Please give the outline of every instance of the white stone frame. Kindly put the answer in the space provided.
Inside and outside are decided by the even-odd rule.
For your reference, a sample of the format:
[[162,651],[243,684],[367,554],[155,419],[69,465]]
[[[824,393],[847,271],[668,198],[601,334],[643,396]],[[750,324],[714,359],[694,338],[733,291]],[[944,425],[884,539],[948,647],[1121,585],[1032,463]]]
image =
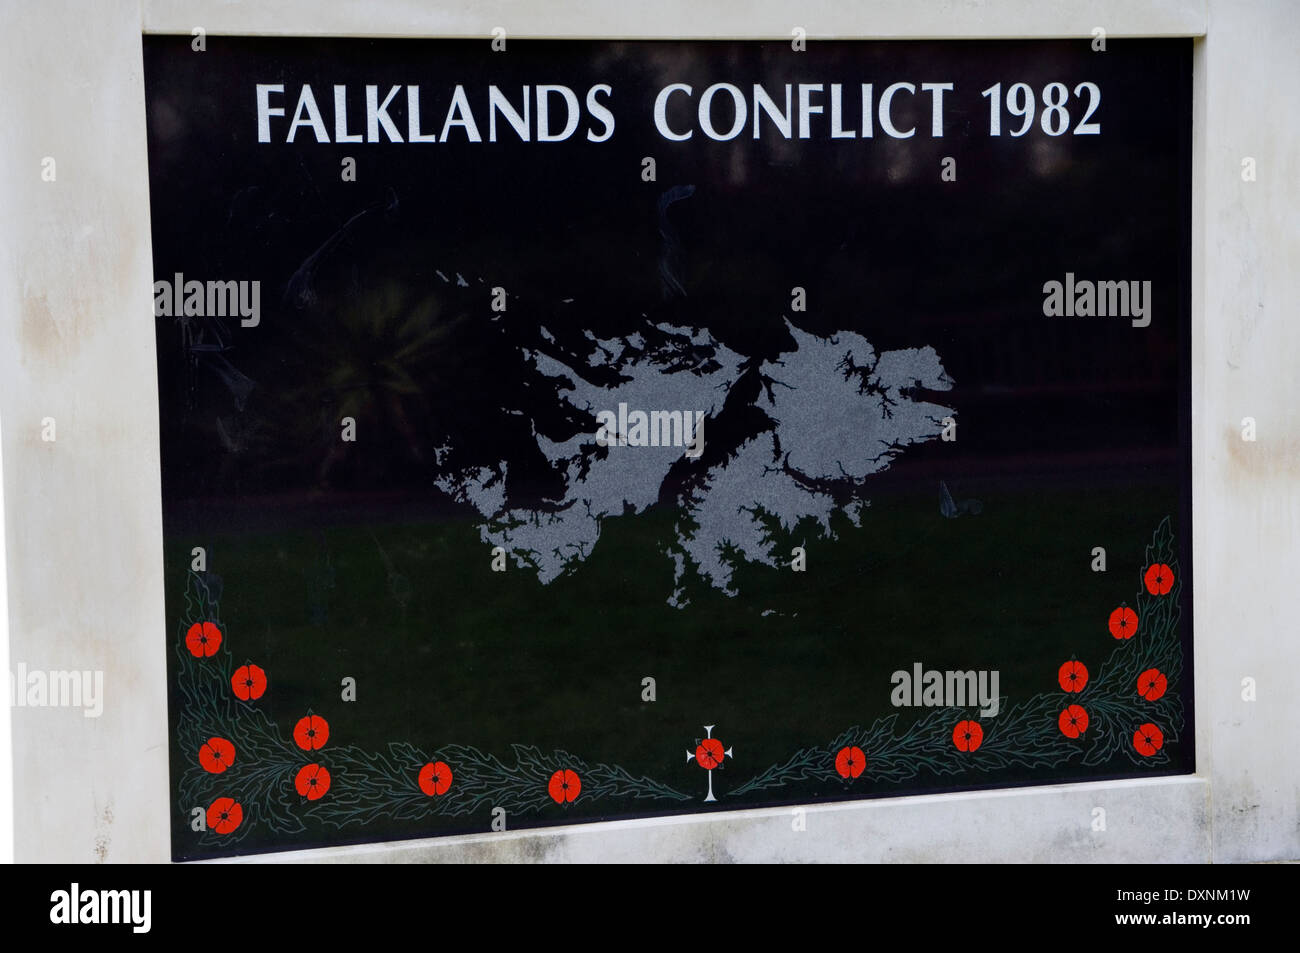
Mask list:
[[[924,2],[912,0],[699,3],[493,0],[472,5],[440,0],[231,2],[219,0],[54,0],[8,9],[0,42],[0,421],[11,665],[105,671],[106,711],[93,720],[72,709],[12,709],[13,845],[18,861],[168,861],[170,817],[156,378],[141,33],[190,33],[257,35],[487,36],[500,25],[513,37],[789,38],[792,27],[804,26],[811,42],[833,38],[1086,38],[1100,25],[1109,36],[1194,36],[1192,333],[1196,774],[814,805],[807,808],[807,831],[794,833],[788,807],[259,855],[255,860],[459,860],[1226,861],[1300,858],[1300,794],[1286,673],[1297,661],[1289,560],[1300,522],[1298,414],[1300,379],[1286,359],[1300,352],[1300,332],[1286,322],[1300,299],[1300,237],[1290,217],[1300,205],[1300,120],[1287,94],[1300,86],[1300,25],[1284,0],[1171,0]],[[1244,184],[1238,171],[1244,155],[1257,158],[1258,181]],[[1240,441],[1240,419],[1257,418],[1258,442]],[[57,159],[56,183],[39,178],[44,156]],[[1241,678],[1257,680],[1258,701],[1241,700]],[[40,421],[56,418],[57,441],[42,442]],[[1106,831],[1092,830],[1093,808],[1106,809]]]

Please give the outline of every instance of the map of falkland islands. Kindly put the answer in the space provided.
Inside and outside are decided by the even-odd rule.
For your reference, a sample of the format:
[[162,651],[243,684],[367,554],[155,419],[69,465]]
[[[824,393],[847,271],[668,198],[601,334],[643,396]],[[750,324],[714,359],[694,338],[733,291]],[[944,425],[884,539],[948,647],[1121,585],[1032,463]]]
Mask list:
[[[651,345],[641,333],[603,341],[586,331],[591,350],[572,365],[530,347],[522,350],[541,374],[554,380],[561,399],[592,422],[592,430],[558,443],[532,429],[539,450],[563,478],[564,494],[543,509],[510,507],[505,492],[506,463],[441,474],[435,485],[478,510],[481,540],[512,555],[518,565],[533,568],[546,585],[592,555],[606,518],[643,513],[659,503],[670,468],[687,474],[675,499],[674,539],[667,541],[662,555],[674,564],[674,588],[666,602],[680,608],[689,602],[682,582],[688,565],[712,587],[734,597],[733,575],[740,559],[772,567],[789,565],[789,553],[776,551],[775,526],[788,533],[804,520],[813,519],[825,536],[833,538],[831,515],[841,511],[854,526],[861,526],[866,478],[885,469],[909,445],[937,438],[952,409],[915,398],[917,390],[946,391],[952,386],[933,347],[877,352],[864,337],[849,331],[822,338],[787,323],[794,347],[774,361],[757,362],[728,348],[706,331],[663,324],[651,326],[659,343]],[[645,411],[704,411],[704,453],[691,460],[683,446],[600,445],[597,414],[620,406]],[[760,430],[720,448],[719,414],[732,412],[737,394],[758,393],[751,405],[769,421]],[[618,371],[616,387],[591,383],[595,369]]]

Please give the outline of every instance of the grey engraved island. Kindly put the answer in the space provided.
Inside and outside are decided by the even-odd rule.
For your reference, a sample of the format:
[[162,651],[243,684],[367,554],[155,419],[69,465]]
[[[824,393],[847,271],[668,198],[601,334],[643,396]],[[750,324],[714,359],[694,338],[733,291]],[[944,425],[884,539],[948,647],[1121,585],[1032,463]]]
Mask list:
[[[953,409],[916,398],[920,391],[947,391],[953,387],[934,348],[928,346],[877,352],[865,337],[845,330],[825,337],[802,330],[785,319],[794,346],[774,360],[753,360],[718,342],[708,330],[647,321],[644,332],[604,341],[587,331],[588,351],[563,360],[527,346],[520,349],[538,373],[554,382],[561,399],[592,427],[559,443],[532,429],[538,448],[563,480],[564,493],[542,507],[513,508],[506,499],[507,462],[441,472],[434,484],[478,512],[481,540],[510,554],[517,566],[534,569],[541,584],[549,584],[592,554],[607,518],[643,512],[665,502],[665,486],[679,487],[666,502],[675,508],[674,537],[665,543],[663,556],[674,564],[674,589],[664,599],[678,609],[690,603],[682,582],[687,565],[716,590],[735,597],[733,578],[739,559],[773,567],[789,565],[788,553],[777,552],[774,526],[787,533],[811,518],[827,538],[834,538],[831,518],[837,511],[861,527],[869,476],[883,471],[909,446],[938,438]],[[757,399],[739,398],[762,423],[756,432],[721,448],[709,439],[720,416],[736,412],[737,396],[757,391]],[[614,370],[617,383],[596,383]],[[608,422],[626,420],[626,433]],[[670,482],[670,471],[687,476]],[[440,449],[440,464],[451,448]]]

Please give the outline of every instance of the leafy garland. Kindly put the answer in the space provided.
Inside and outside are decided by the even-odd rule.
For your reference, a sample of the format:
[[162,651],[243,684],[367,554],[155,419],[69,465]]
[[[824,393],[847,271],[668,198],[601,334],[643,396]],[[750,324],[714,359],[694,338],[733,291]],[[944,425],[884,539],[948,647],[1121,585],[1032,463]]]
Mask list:
[[[289,738],[257,703],[269,686],[266,674],[251,661],[236,667],[220,618],[220,603],[205,574],[190,572],[177,639],[177,738],[182,751],[198,753],[179,777],[177,803],[185,809],[207,806],[198,841],[201,846],[230,845],[261,824],[278,835],[304,832],[306,817],[336,830],[380,821],[466,815],[488,808],[504,808],[508,814],[529,814],[578,799],[637,798],[684,803],[694,798],[653,779],[634,776],[619,766],[587,762],[561,749],[546,753],[530,745],[512,745],[509,762],[473,747],[451,744],[426,752],[406,742],[391,742],[384,751],[368,752],[356,746],[330,746],[325,721],[308,711]],[[1168,764],[1167,741],[1177,741],[1185,719],[1181,697],[1174,690],[1183,669],[1178,624],[1181,583],[1169,517],[1164,518],[1152,537],[1136,601],[1136,620],[1123,626],[1127,605],[1114,609],[1109,626],[1117,642],[1092,679],[1083,661],[1068,659],[1057,674],[1061,690],[1040,693],[984,723],[969,708],[935,708],[899,732],[897,713],[876,720],[869,728],[853,726],[825,745],[804,748],[728,792],[727,798],[835,776],[846,781],[902,782],[926,771],[938,776],[1019,766],[1031,769],[1054,768],[1076,759],[1088,767],[1105,764],[1122,752],[1140,767]]]
[[[869,727],[852,726],[826,745],[801,749],[783,763],[773,765],[728,793],[731,797],[837,775],[850,784],[859,778],[881,782],[902,782],[927,771],[935,775],[952,775],[973,769],[992,770],[1016,766],[1032,769],[1055,768],[1075,759],[1088,766],[1103,765],[1122,752],[1141,767],[1168,764],[1167,741],[1177,741],[1185,719],[1181,697],[1173,690],[1183,670],[1178,628],[1181,579],[1168,516],[1154,532],[1139,579],[1136,632],[1124,635],[1116,614],[1128,609],[1124,605],[1112,612],[1111,634],[1117,642],[1095,675],[1077,691],[1046,691],[1009,708],[1002,704],[1003,715],[984,723],[968,709],[953,707],[933,709],[899,733],[897,713],[878,719]],[[1066,726],[1075,706],[1085,713],[1068,727],[1077,737],[1067,734]],[[1072,658],[1055,674],[1064,683],[1066,666],[1087,667]],[[1141,683],[1141,675],[1155,672]]]
[[427,753],[408,743],[390,743],[385,751],[367,752],[356,746],[334,746],[305,737],[303,721],[329,731],[323,719],[308,712],[290,739],[257,703],[267,686],[266,673],[255,672],[261,684],[238,693],[253,663],[236,666],[220,621],[220,608],[203,574],[190,572],[177,642],[178,740],[182,751],[198,753],[179,777],[178,802],[184,809],[206,807],[204,825],[197,842],[205,847],[235,843],[260,824],[279,835],[305,832],[307,818],[336,829],[369,824],[381,819],[410,820],[433,816],[461,816],[487,808],[504,808],[509,815],[536,813],[555,804],[615,797],[630,797],[683,802],[691,797],[655,780],[634,776],[619,766],[588,762],[561,749],[547,753],[533,746],[512,745],[508,761],[465,745],[447,745]]

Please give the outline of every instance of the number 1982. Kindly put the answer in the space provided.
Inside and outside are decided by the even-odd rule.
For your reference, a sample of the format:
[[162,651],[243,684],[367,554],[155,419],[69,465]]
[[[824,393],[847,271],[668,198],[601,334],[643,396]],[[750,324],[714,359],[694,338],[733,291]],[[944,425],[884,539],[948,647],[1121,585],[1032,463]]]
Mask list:
[[[1067,105],[1070,94],[1067,86],[1059,82],[1051,82],[1042,89],[1042,107],[1040,121],[1043,131],[1050,136],[1059,136],[1066,132],[1070,124],[1070,115]],[[1005,108],[1009,114],[1022,120],[1018,129],[1010,130],[1010,135],[1016,137],[1023,136],[1033,126],[1037,105],[1034,90],[1027,83],[1019,82],[1010,86],[1006,91]],[[1101,95],[1098,85],[1091,82],[1080,82],[1073,90],[1077,101],[1087,92],[1087,106],[1073,131],[1074,135],[1098,135],[1101,130],[1100,122],[1088,122],[1100,105]],[[1002,135],[1002,84],[998,82],[980,94],[990,100],[990,136]]]

